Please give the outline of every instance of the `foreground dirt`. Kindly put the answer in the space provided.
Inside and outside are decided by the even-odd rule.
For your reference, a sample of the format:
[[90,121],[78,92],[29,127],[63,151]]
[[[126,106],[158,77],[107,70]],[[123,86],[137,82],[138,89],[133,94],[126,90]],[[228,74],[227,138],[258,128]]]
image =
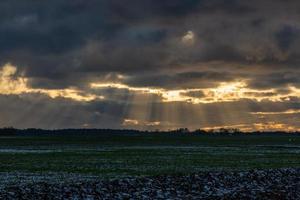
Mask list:
[[44,181],[31,182],[8,183],[0,188],[0,199],[71,199],[84,199],[88,200],[97,199],[164,199],[242,199],[272,199],[276,200],[285,199],[300,199],[300,169],[278,169],[276,170],[254,170],[243,172],[203,172],[186,176],[162,176],[138,178],[125,178],[113,180],[80,180],[72,182],[58,182],[56,183]]

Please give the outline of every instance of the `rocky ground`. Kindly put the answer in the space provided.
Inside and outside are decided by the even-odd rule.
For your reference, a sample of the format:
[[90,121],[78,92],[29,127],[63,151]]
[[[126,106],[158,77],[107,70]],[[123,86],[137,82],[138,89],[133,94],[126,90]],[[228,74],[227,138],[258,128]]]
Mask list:
[[161,176],[137,178],[123,178],[112,180],[103,180],[89,179],[85,180],[81,178],[68,182],[56,182],[39,179],[35,181],[17,181],[2,183],[0,181],[0,199],[72,199],[84,199],[88,200],[97,199],[171,199],[249,199],[272,199],[276,200],[285,199],[300,199],[300,169],[278,169],[276,170],[254,170],[242,172],[203,172],[186,176],[180,175]]

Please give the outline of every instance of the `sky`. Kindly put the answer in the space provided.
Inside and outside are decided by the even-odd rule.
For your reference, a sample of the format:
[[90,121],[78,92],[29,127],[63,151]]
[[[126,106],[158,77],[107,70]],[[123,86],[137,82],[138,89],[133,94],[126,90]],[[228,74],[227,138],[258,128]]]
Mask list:
[[245,131],[275,131],[279,130],[292,131],[300,130],[300,2],[296,0],[163,0],[54,0],[48,1],[26,0],[0,0],[0,127],[60,129],[61,128],[107,128],[122,129],[165,130],[185,127],[190,129],[235,128]]

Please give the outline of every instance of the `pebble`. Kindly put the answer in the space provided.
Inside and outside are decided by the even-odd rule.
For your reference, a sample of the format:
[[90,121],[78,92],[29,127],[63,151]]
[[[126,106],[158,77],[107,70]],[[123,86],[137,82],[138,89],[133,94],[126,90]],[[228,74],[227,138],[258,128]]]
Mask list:
[[240,172],[200,172],[196,174],[185,175],[175,175],[146,177],[128,178],[112,180],[82,180],[72,183],[58,183],[38,182],[7,185],[0,188],[0,199],[14,200],[17,199],[40,199],[87,200],[102,199],[106,200],[113,199],[143,200],[152,199],[219,199],[221,200],[234,199],[300,199],[300,169],[289,169],[255,170]]

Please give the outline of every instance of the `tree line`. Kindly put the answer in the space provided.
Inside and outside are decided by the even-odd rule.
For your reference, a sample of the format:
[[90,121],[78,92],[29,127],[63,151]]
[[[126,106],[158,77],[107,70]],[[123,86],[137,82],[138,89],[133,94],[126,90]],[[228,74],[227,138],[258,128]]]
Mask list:
[[0,136],[27,135],[71,135],[94,134],[184,134],[191,135],[189,134],[200,135],[241,135],[252,134],[250,135],[257,134],[288,134],[286,133],[293,134],[300,134],[299,132],[292,132],[276,131],[272,132],[262,131],[247,132],[243,132],[238,129],[223,128],[217,129],[206,130],[200,129],[194,130],[192,131],[186,128],[182,128],[171,130],[163,131],[165,130],[145,130],[123,129],[55,129],[51,130],[31,128],[27,129],[18,129],[11,127],[0,128]]

